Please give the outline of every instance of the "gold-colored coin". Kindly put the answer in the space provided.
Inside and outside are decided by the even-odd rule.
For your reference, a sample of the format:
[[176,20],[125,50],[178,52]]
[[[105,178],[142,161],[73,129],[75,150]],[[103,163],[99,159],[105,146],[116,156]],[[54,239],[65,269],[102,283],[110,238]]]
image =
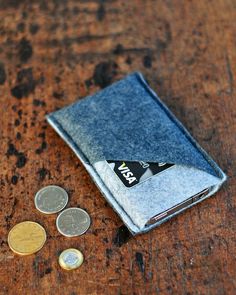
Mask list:
[[29,255],[34,253],[40,250],[43,246],[46,240],[46,233],[44,228],[39,224],[35,222],[29,221],[25,221],[15,225],[10,231],[8,235],[8,243],[11,250],[16,253],[20,255]]
[[65,250],[60,254],[59,259],[59,263],[62,268],[66,270],[71,270],[76,269],[79,267],[80,267],[84,260],[83,255],[79,250],[72,248],[70,248]]

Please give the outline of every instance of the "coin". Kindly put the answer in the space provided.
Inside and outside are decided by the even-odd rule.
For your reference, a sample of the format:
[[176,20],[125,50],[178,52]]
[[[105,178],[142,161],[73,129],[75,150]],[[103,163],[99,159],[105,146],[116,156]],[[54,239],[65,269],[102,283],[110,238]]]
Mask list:
[[72,270],[78,268],[83,263],[84,257],[83,259],[83,255],[79,250],[72,248],[70,248],[65,250],[60,254],[59,259],[59,263],[62,268],[66,270]]
[[75,208],[69,208],[61,212],[57,218],[56,223],[57,228],[59,232],[63,235],[68,237],[72,237],[81,235],[86,232],[89,227],[91,222],[88,213],[82,209],[74,207]]
[[34,253],[40,250],[43,246],[46,240],[46,233],[44,228],[39,224],[35,222],[29,221],[25,221],[15,225],[10,231],[8,235],[8,243],[11,250],[16,253],[20,255],[29,255]]
[[66,191],[62,188],[58,186],[54,185],[50,185],[41,189],[36,193],[35,198],[35,205],[38,210],[43,213],[47,214],[51,214],[56,213],[60,211],[67,205],[68,201],[68,195]]

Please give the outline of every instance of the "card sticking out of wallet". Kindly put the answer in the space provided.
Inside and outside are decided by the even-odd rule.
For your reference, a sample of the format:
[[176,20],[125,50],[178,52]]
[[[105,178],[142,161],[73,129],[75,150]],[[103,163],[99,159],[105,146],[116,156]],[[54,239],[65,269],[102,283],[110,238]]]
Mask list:
[[119,178],[126,187],[131,187],[138,184],[151,177],[173,166],[173,164],[161,163],[150,163],[142,161],[137,162],[121,161],[107,161],[114,172]]
[[188,208],[214,194],[226,179],[226,175],[204,150],[198,144],[180,122],[147,84],[140,73],[133,73],[99,92],[60,110],[47,115],[48,122],[67,143],[77,155],[106,199],[116,211],[133,234],[146,232]]

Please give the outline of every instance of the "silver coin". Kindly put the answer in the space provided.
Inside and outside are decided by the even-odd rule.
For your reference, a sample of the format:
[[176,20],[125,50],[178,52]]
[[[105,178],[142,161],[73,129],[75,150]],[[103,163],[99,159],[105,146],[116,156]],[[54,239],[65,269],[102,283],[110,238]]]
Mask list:
[[67,205],[68,201],[68,195],[66,191],[62,188],[58,186],[54,185],[50,185],[41,189],[36,193],[35,198],[35,205],[38,210],[43,213],[47,214],[51,214],[56,213],[62,210]]
[[89,227],[91,222],[90,217],[87,212],[82,209],[78,208],[68,208],[59,214],[56,221],[56,225],[59,232],[63,235],[69,237],[73,237],[81,235],[87,231]]

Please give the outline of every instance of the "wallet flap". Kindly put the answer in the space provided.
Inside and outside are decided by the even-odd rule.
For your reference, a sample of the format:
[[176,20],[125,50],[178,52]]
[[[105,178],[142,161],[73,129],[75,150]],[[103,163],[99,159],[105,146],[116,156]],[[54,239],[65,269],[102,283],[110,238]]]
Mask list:
[[195,141],[188,132],[162,102],[146,83],[140,73],[134,73],[95,94],[53,113],[48,116],[48,120],[54,123],[73,140],[73,144],[81,150],[90,163],[94,163],[103,160],[123,160],[130,161],[163,162],[184,165],[197,168],[220,178],[223,178],[222,172],[214,162]]

